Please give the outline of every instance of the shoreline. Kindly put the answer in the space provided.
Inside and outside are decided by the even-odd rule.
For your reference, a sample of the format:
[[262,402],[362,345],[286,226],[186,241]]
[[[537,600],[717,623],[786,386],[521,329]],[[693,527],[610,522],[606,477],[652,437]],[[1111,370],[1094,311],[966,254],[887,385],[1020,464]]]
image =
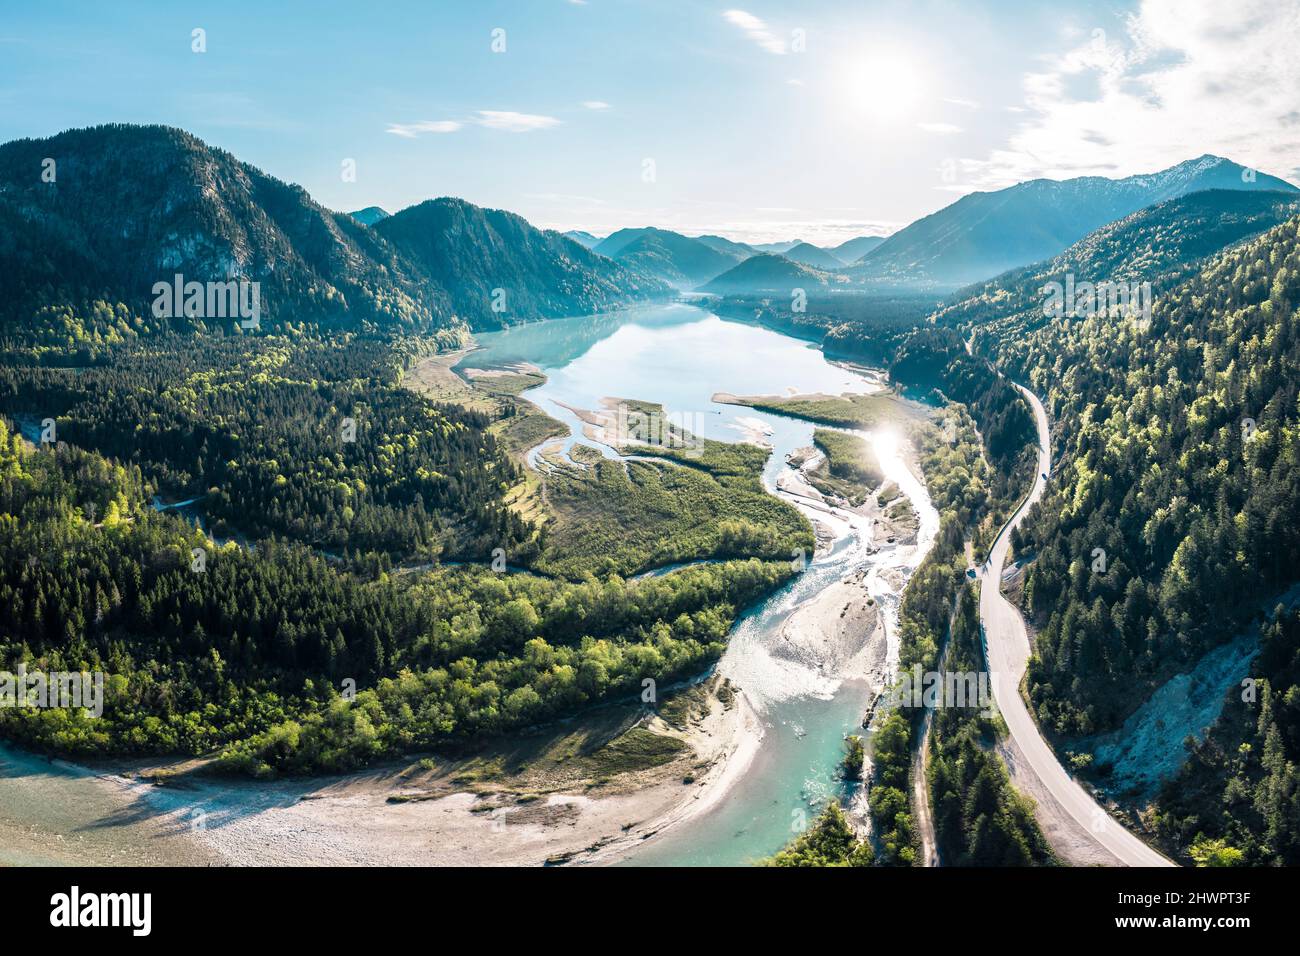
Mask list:
[[0,865],[129,866],[208,866],[222,863],[219,856],[193,839],[188,821],[164,819],[140,809],[139,783],[110,772],[23,750],[15,744],[0,740]]
[[709,772],[710,777],[703,782],[700,791],[647,823],[640,837],[633,831],[600,849],[581,862],[587,865],[607,865],[625,860],[636,849],[665,834],[680,825],[703,815],[718,805],[734,786],[745,774],[756,756],[765,733],[757,713],[739,688],[736,695],[738,727],[726,751],[719,754]]
[[[465,768],[494,761],[491,752],[449,763],[430,775],[391,764],[344,776],[257,781],[186,775],[150,782],[149,768],[123,763],[97,768],[31,754],[0,743],[0,792],[21,787],[26,795],[17,808],[11,795],[0,818],[1,862],[18,865],[86,865],[90,863],[198,866],[223,865],[599,865],[620,861],[640,846],[717,805],[748,768],[765,733],[761,722],[743,694],[716,675],[683,692],[699,697],[683,730],[657,716],[644,715],[630,726],[680,741],[683,750],[663,765],[627,771],[593,785],[579,781],[540,793],[528,792],[526,774],[470,781]],[[553,729],[560,735],[582,729],[580,721]],[[189,762],[180,760],[153,768],[165,770]],[[49,821],[51,801],[60,811]]]

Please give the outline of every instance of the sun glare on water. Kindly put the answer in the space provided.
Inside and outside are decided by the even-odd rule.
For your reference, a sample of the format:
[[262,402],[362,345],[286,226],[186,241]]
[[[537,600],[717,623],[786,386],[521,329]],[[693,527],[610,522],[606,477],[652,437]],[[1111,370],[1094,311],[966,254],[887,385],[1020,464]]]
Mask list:
[[872,433],[873,443],[877,456],[882,462],[891,461],[898,456],[899,438],[895,432],[887,428],[879,428]]

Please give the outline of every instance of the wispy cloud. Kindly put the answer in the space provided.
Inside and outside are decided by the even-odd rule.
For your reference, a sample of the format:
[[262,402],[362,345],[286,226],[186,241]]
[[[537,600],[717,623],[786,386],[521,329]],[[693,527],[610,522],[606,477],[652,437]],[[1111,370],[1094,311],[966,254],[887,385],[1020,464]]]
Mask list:
[[549,116],[508,111],[479,110],[475,122],[479,125],[492,129],[510,132],[529,132],[549,128],[560,125],[561,120]]
[[1088,39],[1045,61],[1042,68],[1023,76],[1025,115],[1003,148],[994,151],[974,169],[972,186],[989,189],[1041,175],[1058,178],[1090,174],[1124,175],[1160,169],[1206,153],[1220,154],[1259,170],[1295,175],[1300,154],[1300,56],[1300,20],[1293,5],[1269,0],[1241,0],[1232,4],[1190,4],[1174,0],[1143,0],[1120,36],[1110,37],[1101,28],[1084,32]]
[[746,10],[730,9],[723,13],[724,19],[741,30],[745,36],[767,52],[781,56],[787,52],[786,43],[769,29],[766,23]]
[[549,128],[561,124],[560,120],[554,117],[509,111],[480,110],[472,117],[464,121],[456,120],[422,121],[410,123],[391,123],[385,132],[402,137],[412,139],[424,134],[447,134],[460,131],[467,123],[501,131],[520,133]]
[[949,135],[962,132],[963,128],[954,124],[938,122],[923,122],[916,125],[923,131],[941,135]]
[[946,97],[943,102],[962,107],[967,109],[976,110],[980,109],[980,103],[969,99],[957,97]]
[[597,111],[603,111],[611,108],[610,104],[604,101],[598,100],[586,100],[581,105],[587,109]]
[[463,126],[460,122],[449,120],[441,121],[425,121],[403,124],[394,123],[389,125],[386,132],[405,138],[414,138],[424,133],[432,133],[443,134],[455,132]]

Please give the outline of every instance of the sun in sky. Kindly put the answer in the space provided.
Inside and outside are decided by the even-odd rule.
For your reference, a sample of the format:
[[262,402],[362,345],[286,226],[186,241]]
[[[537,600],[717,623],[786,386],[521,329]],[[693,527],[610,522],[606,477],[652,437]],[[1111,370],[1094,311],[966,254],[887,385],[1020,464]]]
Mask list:
[[895,122],[913,117],[920,103],[924,89],[924,78],[915,56],[905,51],[882,48],[867,48],[856,54],[841,68],[839,81],[843,99],[851,115],[863,116],[880,122]]

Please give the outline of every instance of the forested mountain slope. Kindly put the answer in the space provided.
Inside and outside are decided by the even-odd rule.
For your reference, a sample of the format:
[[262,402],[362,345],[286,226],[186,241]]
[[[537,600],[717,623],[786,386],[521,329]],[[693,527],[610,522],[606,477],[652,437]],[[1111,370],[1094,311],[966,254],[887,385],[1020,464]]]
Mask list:
[[57,439],[135,467],[170,499],[200,498],[219,535],[282,535],[330,552],[378,552],[394,558],[486,557],[493,546],[505,547],[520,561],[536,548],[533,531],[503,508],[503,487],[517,479],[517,470],[487,432],[488,417],[452,406],[433,407],[397,385],[403,356],[390,342],[338,334],[323,340],[290,340],[259,337],[160,336],[114,350],[112,363],[81,369],[49,369],[18,365],[0,370],[0,411],[57,422]]
[[[977,335],[977,344],[1043,396],[1057,422],[1059,470],[1016,543],[1018,552],[1037,554],[1025,582],[1025,603],[1040,631],[1027,679],[1028,695],[1045,730],[1068,737],[1113,728],[1162,681],[1243,630],[1248,621],[1300,577],[1300,405],[1300,221],[1298,216],[1212,258],[1197,274],[1157,295],[1151,321],[1102,315],[1052,321],[1030,330],[1013,322]],[[1292,859],[1297,845],[1294,762],[1300,758],[1300,721],[1288,700],[1268,698],[1272,707],[1243,732],[1257,754],[1269,754],[1263,773],[1289,789],[1278,841],[1251,852]],[[1177,839],[1187,842],[1195,835],[1182,825]]]
[[1252,235],[1256,235],[1300,213],[1300,196],[1287,192],[1247,192],[1235,190],[1206,190],[1148,207],[1098,229],[1052,259],[1009,272],[962,290],[938,311],[937,321],[944,325],[967,326],[978,323],[983,335],[1004,324],[1013,336],[1044,321],[1049,298],[1045,288],[1049,282],[1062,283],[1072,276],[1077,287],[1084,283],[1138,283],[1151,280],[1155,293],[1193,274],[1200,260]]
[[[200,283],[239,277],[260,281],[263,322],[375,323],[426,328],[448,324],[453,309],[442,289],[420,287],[393,248],[351,216],[333,213],[316,203],[301,188],[281,182],[176,128],[111,125],[65,132],[45,140],[19,140],[0,146],[0,255],[7,265],[0,277],[0,320],[10,332],[48,324],[52,310],[73,312],[88,331],[107,331],[85,314],[87,304],[97,299],[123,303],[142,328],[159,324],[150,311],[154,284],[179,274]],[[55,161],[53,182],[42,181],[42,162],[47,157]],[[180,320],[167,326],[175,328],[193,324]],[[229,329],[234,321],[213,323]]]
[[595,313],[612,309],[633,300],[667,296],[672,290],[657,279],[631,271],[557,232],[536,230],[521,217],[506,211],[481,208],[457,198],[439,198],[409,207],[375,224],[374,231],[398,249],[421,287],[444,289],[454,313],[476,330],[498,327],[532,319]]
[[806,291],[823,290],[837,282],[836,275],[773,253],[761,253],[745,260],[700,287],[700,291],[721,295],[741,295],[757,292],[779,293],[788,301],[798,288]]
[[1300,745],[1300,715],[1296,714],[1300,691],[1300,611],[1292,609],[1264,625],[1260,652],[1252,665],[1251,694],[1244,688],[1229,690],[1221,718],[1194,751],[1179,775],[1164,787],[1158,801],[1156,823],[1161,833],[1200,865],[1300,865],[1300,776],[1296,758]]

